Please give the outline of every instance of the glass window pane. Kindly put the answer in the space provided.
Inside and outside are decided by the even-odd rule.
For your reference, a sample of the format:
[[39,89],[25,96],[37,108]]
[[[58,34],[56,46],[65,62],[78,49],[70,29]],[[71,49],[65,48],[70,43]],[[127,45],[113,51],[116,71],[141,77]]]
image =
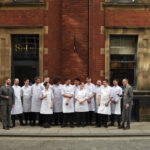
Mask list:
[[111,35],[110,38],[110,81],[112,85],[113,78],[114,79],[116,78],[120,80],[120,84],[121,86],[121,81],[123,78],[127,78],[129,79],[129,83],[134,86],[136,81],[135,73],[136,71],[136,58],[137,40],[137,36],[121,35]]

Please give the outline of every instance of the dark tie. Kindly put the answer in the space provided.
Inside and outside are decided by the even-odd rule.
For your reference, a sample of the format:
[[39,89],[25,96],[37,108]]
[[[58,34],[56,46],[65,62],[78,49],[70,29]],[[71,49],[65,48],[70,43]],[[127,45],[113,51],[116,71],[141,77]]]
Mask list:
[[9,86],[6,86],[7,90],[7,93],[9,97]]

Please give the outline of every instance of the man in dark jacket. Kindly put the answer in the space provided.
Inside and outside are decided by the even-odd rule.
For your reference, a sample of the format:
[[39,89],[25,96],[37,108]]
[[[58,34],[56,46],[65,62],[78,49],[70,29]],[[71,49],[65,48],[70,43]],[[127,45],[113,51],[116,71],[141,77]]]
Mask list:
[[[133,99],[133,91],[132,87],[128,84],[128,79],[123,79],[122,84],[123,82],[124,89],[123,100],[123,104],[122,119],[122,124],[121,128],[125,129],[127,129],[125,130],[130,129],[131,112],[132,111]],[[125,128],[125,122],[127,122],[127,126]]]
[[14,91],[11,85],[11,80],[10,78],[6,78],[5,83],[5,85],[0,88],[0,105],[1,115],[3,127],[3,129],[8,130],[9,130],[10,126],[11,128],[10,124],[11,116],[11,111],[12,107],[14,107],[15,100]]

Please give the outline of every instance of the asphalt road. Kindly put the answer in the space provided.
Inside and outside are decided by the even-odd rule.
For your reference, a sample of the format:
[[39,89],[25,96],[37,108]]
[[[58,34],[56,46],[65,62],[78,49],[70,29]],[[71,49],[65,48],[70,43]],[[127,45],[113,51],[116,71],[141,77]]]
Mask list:
[[25,138],[21,137],[17,138],[11,137],[0,137],[0,150],[145,150],[143,149],[148,150],[150,147],[150,137],[141,137],[119,138],[51,138]]

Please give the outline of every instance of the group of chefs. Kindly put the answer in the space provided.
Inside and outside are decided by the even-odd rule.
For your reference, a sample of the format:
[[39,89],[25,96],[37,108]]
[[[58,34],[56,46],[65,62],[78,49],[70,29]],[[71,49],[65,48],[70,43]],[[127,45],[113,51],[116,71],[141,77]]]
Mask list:
[[[88,125],[94,125],[98,127],[104,126],[106,128],[109,126],[114,126],[115,120],[117,120],[118,124],[118,128],[129,129],[130,127],[130,120],[131,110],[127,111],[132,105],[132,93],[127,89],[123,94],[122,89],[118,84],[118,80],[116,79],[113,80],[113,87],[109,86],[107,79],[102,80],[97,80],[96,85],[92,84],[92,79],[89,77],[86,78],[86,83],[81,82],[79,78],[75,78],[73,86],[69,77],[65,79],[65,84],[61,84],[61,79],[57,77],[53,79],[53,85],[50,84],[50,78],[46,76],[41,84],[39,77],[35,77],[35,83],[31,86],[29,79],[25,79],[23,88],[19,86],[19,78],[14,79],[14,84],[12,88],[14,92],[14,100],[12,103],[12,107],[10,111],[11,115],[12,124],[11,128],[16,126],[15,122],[18,118],[21,126],[28,125],[34,126],[38,124],[39,125],[45,128],[49,128],[52,124],[57,126],[66,127],[68,126],[73,127],[76,125],[78,127],[84,127]],[[126,96],[123,108],[122,120],[121,118],[121,98]],[[132,88],[128,83],[128,79],[122,79],[123,86],[127,87]],[[0,93],[0,98],[7,98],[6,96],[2,97],[3,92],[1,88]],[[6,121],[5,117],[2,116],[2,123]],[[110,117],[110,124],[108,124],[108,120]],[[127,126],[125,128],[125,122],[127,122]],[[5,122],[3,126],[5,129]],[[129,98],[131,94],[131,99]],[[2,113],[5,116],[4,112]]]

